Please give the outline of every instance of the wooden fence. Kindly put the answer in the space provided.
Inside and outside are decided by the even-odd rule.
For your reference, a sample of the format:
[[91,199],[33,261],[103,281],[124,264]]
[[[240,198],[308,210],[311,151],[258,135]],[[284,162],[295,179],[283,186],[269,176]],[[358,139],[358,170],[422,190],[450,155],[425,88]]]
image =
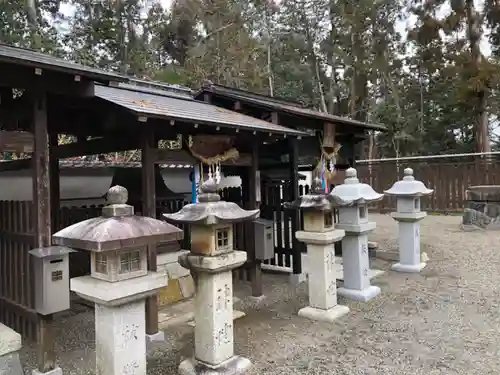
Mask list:
[[[403,170],[408,167],[413,168],[415,179],[422,181],[429,189],[434,189],[434,193],[430,196],[422,199],[422,209],[429,212],[444,213],[457,213],[462,212],[465,206],[466,197],[465,193],[468,187],[476,185],[500,185],[500,159],[487,160],[479,159],[474,160],[461,158],[461,160],[451,158],[447,159],[412,160],[404,161],[381,161],[356,164],[359,179],[363,182],[370,184],[378,193],[390,188],[395,181],[400,180],[403,176]],[[385,196],[383,200],[373,205],[373,209],[382,212],[394,211],[396,207],[396,200]]]

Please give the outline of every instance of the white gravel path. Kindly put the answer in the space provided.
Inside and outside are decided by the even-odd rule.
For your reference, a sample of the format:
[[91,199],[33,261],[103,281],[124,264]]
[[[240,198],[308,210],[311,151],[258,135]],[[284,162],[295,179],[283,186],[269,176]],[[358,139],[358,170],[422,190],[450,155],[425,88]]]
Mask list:
[[[460,216],[429,216],[422,223],[422,250],[427,252],[431,260],[420,275],[403,274],[390,271],[374,281],[382,288],[381,296],[367,303],[357,303],[340,299],[340,303],[349,305],[352,312],[334,324],[316,323],[297,317],[297,311],[308,303],[305,283],[294,289],[286,284],[286,276],[266,274],[264,278],[266,299],[257,307],[245,300],[242,307],[248,315],[236,322],[236,352],[252,359],[254,366],[248,375],[323,374],[353,375],[358,374],[410,374],[415,375],[454,374],[500,374],[500,232],[463,232],[459,230]],[[58,339],[57,352],[65,375],[94,374],[93,343],[94,338],[92,313],[87,311],[68,315],[57,323]],[[149,374],[175,374],[179,362],[192,353],[192,327],[183,326],[167,332],[168,344],[154,347],[148,361]],[[396,247],[397,225],[388,215],[372,215],[378,226],[370,239],[378,242],[381,249]],[[34,347],[26,344],[21,355],[27,373],[31,373],[34,361]],[[239,285],[237,295],[243,298],[249,293],[249,285]],[[379,268],[389,269],[389,264],[378,260],[373,263]]]

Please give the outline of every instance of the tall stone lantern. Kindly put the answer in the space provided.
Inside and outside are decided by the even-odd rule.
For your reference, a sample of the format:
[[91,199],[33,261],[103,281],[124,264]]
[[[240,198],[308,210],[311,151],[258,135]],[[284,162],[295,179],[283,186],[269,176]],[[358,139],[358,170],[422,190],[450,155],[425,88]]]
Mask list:
[[146,375],[145,299],[167,285],[167,276],[163,273],[147,271],[147,245],[176,241],[183,238],[183,231],[176,227],[163,221],[148,217],[135,216],[133,207],[126,204],[128,197],[128,191],[120,186],[113,186],[107,193],[107,206],[103,207],[101,216],[80,222],[61,230],[53,235],[53,243],[91,252],[91,275],[70,279],[70,288],[80,297],[95,303],[96,367],[96,375]]
[[383,199],[384,195],[375,192],[369,184],[360,183],[357,177],[357,172],[353,167],[346,170],[346,178],[344,184],[338,185],[334,188],[330,194],[336,198],[342,200],[353,201],[353,205],[345,207],[339,207],[339,221],[336,227],[345,230],[346,235],[342,240],[342,252],[343,262],[344,286],[338,289],[338,294],[347,298],[360,301],[368,301],[380,294],[380,287],[370,285],[368,246],[368,234],[375,229],[376,223],[368,220],[368,209],[367,204]]
[[428,188],[420,181],[415,180],[413,173],[413,169],[407,167],[404,171],[404,176],[402,180],[397,182],[388,190],[384,191],[385,195],[395,196],[397,200],[397,212],[393,212],[391,215],[399,224],[398,236],[399,248],[399,262],[392,266],[393,270],[401,272],[409,272],[418,273],[425,267],[426,263],[421,261],[420,246],[420,221],[426,217],[427,213],[421,211],[421,197],[432,194],[433,190]]
[[187,359],[180,364],[179,371],[180,375],[189,374],[242,374],[250,368],[251,362],[247,359],[234,354],[233,319],[233,295],[232,270],[244,264],[247,259],[246,252],[233,249],[233,223],[256,219],[259,215],[260,210],[244,210],[234,203],[222,201],[217,191],[217,186],[213,179],[209,179],[200,188],[199,203],[186,205],[176,213],[163,215],[168,222],[190,224],[191,238],[191,253],[179,257],[179,263],[193,272],[196,285],[195,304],[195,349],[194,358]]
[[334,196],[326,194],[322,188],[320,178],[315,178],[312,184],[311,193],[300,197],[296,201],[285,204],[285,208],[300,209],[303,213],[303,230],[295,233],[297,240],[306,244],[307,250],[309,273],[308,287],[309,291],[309,306],[300,309],[298,315],[314,320],[331,322],[348,313],[349,307],[337,304],[337,295],[335,257],[335,243],[341,240],[345,234],[344,229],[335,229],[333,214],[334,208],[351,204],[353,200],[344,200]]

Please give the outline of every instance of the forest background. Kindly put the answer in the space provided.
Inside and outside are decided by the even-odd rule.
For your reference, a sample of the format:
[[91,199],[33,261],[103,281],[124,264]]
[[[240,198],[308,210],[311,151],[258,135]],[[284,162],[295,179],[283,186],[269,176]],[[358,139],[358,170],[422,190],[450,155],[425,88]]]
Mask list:
[[500,143],[496,128],[500,111],[500,0],[280,0],[87,0],[0,0],[0,42],[31,48],[86,64],[145,79],[151,79],[198,88],[204,80],[301,102],[310,107],[333,114],[386,125],[388,133],[369,134],[361,158],[375,158],[452,153],[483,152],[499,149]]

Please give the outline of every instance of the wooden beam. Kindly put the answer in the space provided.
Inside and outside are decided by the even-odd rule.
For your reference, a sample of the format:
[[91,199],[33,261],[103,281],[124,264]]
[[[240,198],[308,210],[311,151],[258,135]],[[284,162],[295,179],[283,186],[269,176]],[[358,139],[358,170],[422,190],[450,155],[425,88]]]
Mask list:
[[[194,165],[200,162],[194,157],[186,150],[157,149],[153,151],[155,155],[154,157],[155,163],[160,164],[183,164]],[[251,154],[240,153],[239,158],[235,160],[230,160],[221,164],[224,166],[236,166],[240,167],[244,166],[247,167],[251,165],[252,158]]]
[[[289,157],[290,179],[290,189],[289,200],[294,201],[298,199],[299,195],[298,184],[299,184],[298,175],[298,144],[297,139],[293,138],[289,138]],[[291,224],[293,237],[292,244],[292,266],[294,274],[302,274],[302,269],[301,245],[295,237],[295,233],[300,229],[300,218],[298,210],[294,210],[291,215]]]
[[60,172],[59,159],[55,152],[57,150],[58,142],[58,133],[50,133],[49,136],[50,169],[49,170],[50,180],[51,208],[52,230],[55,231],[63,228],[57,228],[59,221],[60,195]]
[[29,159],[20,159],[9,161],[0,162],[0,172],[11,171],[21,170],[25,169],[29,169],[31,168],[33,163],[31,158],[27,158]]
[[[50,246],[51,242],[51,205],[50,182],[49,170],[50,166],[49,143],[47,124],[47,100],[45,92],[36,91],[34,105],[34,120],[33,124],[34,142],[33,173],[33,190],[35,247],[43,247]],[[38,371],[42,373],[50,372],[55,369],[55,339],[53,329],[53,315],[47,315],[45,316],[38,314],[38,328],[37,357]]]
[[272,112],[270,118],[271,116],[270,122],[272,122],[274,124],[279,124],[279,116],[278,112]]
[[203,96],[203,101],[207,103],[211,103],[211,94],[209,93],[204,93]]
[[[155,156],[154,152],[156,148],[154,131],[151,127],[145,126],[142,130],[141,138],[142,166],[142,215],[145,216],[156,218],[155,172]],[[158,333],[158,309],[157,296],[155,295],[146,299],[146,334],[151,335]],[[157,253],[155,244],[148,246],[148,270],[157,272]]]
[[79,156],[100,154],[138,149],[140,147],[140,143],[137,137],[119,137],[111,135],[96,139],[75,142],[70,144],[60,145],[57,147],[56,152],[57,157],[61,159]]
[[0,131],[0,152],[4,152],[29,153],[33,151],[33,134],[29,132],[21,131],[22,132],[14,131]]
[[[253,222],[249,222],[247,226],[246,235],[248,247],[247,248],[248,259],[251,263],[249,267],[251,286],[252,284],[252,297],[259,297],[263,295],[263,283],[262,276],[261,261],[255,258],[255,226]],[[252,143],[251,166],[247,169],[248,177],[248,190],[249,188],[247,208],[250,209],[257,209],[260,205],[257,201],[257,193],[256,189],[261,187],[257,185],[257,178],[259,159],[259,145],[256,141]]]
[[94,97],[94,82],[76,75],[71,75],[54,72],[46,71],[42,69],[30,67],[13,66],[9,64],[0,64],[0,87],[22,88],[30,91],[43,89],[47,92],[73,96],[90,97]]

